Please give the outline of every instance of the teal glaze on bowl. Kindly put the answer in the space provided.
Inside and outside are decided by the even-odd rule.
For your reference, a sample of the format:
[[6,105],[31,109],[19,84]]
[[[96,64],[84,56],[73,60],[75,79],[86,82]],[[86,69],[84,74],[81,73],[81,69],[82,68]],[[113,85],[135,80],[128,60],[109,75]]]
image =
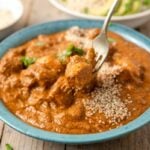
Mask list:
[[[7,124],[18,131],[27,135],[33,137],[43,140],[63,143],[76,144],[80,144],[87,143],[85,144],[100,142],[120,137],[121,136],[125,135],[134,131],[146,124],[150,122],[150,109],[149,109],[136,119],[121,127],[108,131],[100,133],[92,134],[84,134],[80,135],[74,134],[76,135],[68,134],[61,134],[42,130],[25,123],[11,113],[5,106],[1,100],[0,102],[0,119],[4,121]],[[5,52],[10,48],[15,47],[29,40],[30,40],[40,34],[48,34],[61,31],[66,29],[72,26],[79,26],[85,28],[100,27],[102,26],[102,22],[98,21],[82,20],[64,20],[66,21],[61,20],[63,21],[50,22],[33,26],[31,27],[26,28],[15,33],[0,43],[0,57],[2,57]],[[145,49],[150,52],[150,39],[139,33],[127,27],[118,24],[115,24],[111,25],[110,30],[115,32],[132,42]]]

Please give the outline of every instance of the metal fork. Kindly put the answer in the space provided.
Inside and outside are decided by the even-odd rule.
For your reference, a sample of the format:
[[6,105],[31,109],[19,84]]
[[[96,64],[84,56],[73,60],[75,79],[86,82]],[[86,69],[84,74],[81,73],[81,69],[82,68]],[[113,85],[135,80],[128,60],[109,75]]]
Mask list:
[[96,53],[96,64],[94,70],[94,72],[97,72],[100,68],[104,62],[107,57],[107,56],[109,52],[109,43],[107,37],[107,32],[108,26],[114,11],[116,7],[119,2],[119,0],[114,0],[114,1],[111,8],[110,9],[108,13],[108,15],[107,15],[105,20],[101,31],[99,35],[92,41],[93,47]]

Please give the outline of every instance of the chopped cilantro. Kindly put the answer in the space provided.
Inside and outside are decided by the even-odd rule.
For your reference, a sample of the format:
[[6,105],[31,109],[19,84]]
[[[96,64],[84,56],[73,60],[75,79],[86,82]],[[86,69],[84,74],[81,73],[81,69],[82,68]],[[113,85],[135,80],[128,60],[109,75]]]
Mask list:
[[26,67],[27,69],[28,66],[36,62],[36,58],[26,57],[28,56],[23,56],[21,59],[21,61],[25,68]]
[[85,53],[84,52],[81,48],[76,47],[73,45],[71,50],[72,52],[72,54],[76,54],[81,56]]
[[13,150],[13,147],[9,144],[4,145],[6,146],[6,150]]
[[72,55],[76,54],[81,56],[85,53],[84,52],[81,48],[76,47],[72,44],[71,44],[67,47],[66,51],[63,52],[58,55],[58,57],[61,62],[65,62],[66,58]]
[[65,54],[67,56],[71,56],[73,53],[74,46],[75,45],[71,44],[67,47]]

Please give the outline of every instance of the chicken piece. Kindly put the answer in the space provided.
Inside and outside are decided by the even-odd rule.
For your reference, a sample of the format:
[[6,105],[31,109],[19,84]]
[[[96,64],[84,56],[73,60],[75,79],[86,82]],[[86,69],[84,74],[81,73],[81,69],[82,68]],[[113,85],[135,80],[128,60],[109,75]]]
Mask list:
[[22,64],[20,60],[20,57],[16,56],[13,56],[12,59],[10,55],[10,58],[8,54],[5,58],[4,56],[0,62],[0,73],[5,74],[7,76],[8,76],[12,73],[16,73],[20,71],[21,71],[22,67],[23,69]]
[[92,64],[88,63],[86,59],[82,57],[75,55],[77,56],[74,56],[70,58],[70,62],[68,64],[66,68],[65,75],[67,78],[70,85],[77,90],[81,90],[81,89],[90,87],[93,82],[93,79],[94,77],[92,72],[93,70]]
[[59,76],[59,75],[63,69],[62,64],[56,59],[54,59],[50,56],[46,56],[39,58],[36,62],[36,63],[30,66],[25,70],[22,71],[21,74],[20,78],[23,85],[27,87],[29,87],[37,83],[42,86],[48,86],[55,82]]
[[63,77],[59,77],[57,81],[54,84],[51,89],[49,94],[50,100],[54,101],[57,105],[58,106],[67,107],[71,105],[73,101],[73,93],[72,89],[69,84],[66,78],[67,77],[61,76]]
[[20,72],[23,68],[21,61],[21,57],[26,54],[25,53],[25,52],[27,48],[27,44],[25,44],[16,48],[11,48],[8,53],[7,52],[3,58],[2,56],[2,59],[0,61],[0,73],[5,74],[5,76],[9,76],[12,73],[16,73]]
[[87,59],[88,63],[90,63],[94,69],[95,63],[96,65],[95,56],[96,56],[95,53],[94,49],[88,49],[85,57]]
[[[1,80],[2,84],[0,86],[0,91],[1,89],[0,94],[1,96],[5,102],[9,102],[10,100],[10,102],[15,100],[15,102],[20,98],[20,94],[18,93],[21,91],[20,87],[21,89],[20,82],[18,76],[18,74],[13,74],[8,77],[10,78],[1,79],[2,81]],[[18,88],[19,88],[19,92],[14,91]]]
[[54,122],[59,125],[63,125],[67,123],[65,122],[74,122],[83,120],[85,116],[85,110],[83,104],[82,105],[81,100],[80,98],[80,102],[76,102],[71,106],[67,109],[63,111],[55,113],[54,118]]
[[27,69],[22,71],[21,74],[20,79],[23,86],[27,87],[31,87],[35,85],[36,84],[40,85],[41,86],[48,86],[55,82],[55,80],[56,80],[58,76],[56,71],[53,69],[50,70],[50,69],[43,67],[45,66],[35,64],[33,65],[32,65]]
[[22,71],[20,75],[20,78],[21,84],[25,87],[29,88],[35,85],[36,83],[36,77],[35,79],[34,75],[32,71],[33,69],[28,68],[28,69]]
[[76,102],[75,104],[68,108],[68,110],[66,112],[66,116],[70,116],[68,117],[72,120],[80,120],[84,118],[85,116],[85,111],[83,103],[81,103],[81,100],[80,102]]
[[86,37],[90,39],[94,39],[100,32],[101,31],[97,28],[93,28],[95,29],[91,29],[86,32]]
[[46,100],[46,96],[47,97],[45,89],[42,87],[38,87],[33,89],[32,90],[29,97],[27,101],[28,101],[28,103],[30,106],[33,105],[39,104]]
[[43,65],[47,68],[52,69],[52,68],[58,73],[59,73],[64,69],[63,66],[58,59],[54,58],[56,57],[55,54],[53,54],[46,56],[42,57],[37,60],[36,64]]
[[143,83],[144,77],[144,71],[145,71],[144,67],[139,64],[136,60],[132,60],[127,58],[121,59],[119,59],[119,58],[115,60],[118,65],[119,63],[120,67],[121,65],[123,70],[120,74],[117,79],[122,82],[129,82],[133,81],[137,84],[139,84]]
[[53,57],[49,55],[50,56],[45,56],[41,58],[38,59],[35,65],[37,65],[37,69],[39,66],[39,70],[38,68],[36,73],[35,71],[35,76],[40,84],[42,85],[48,82],[50,83],[48,84],[52,84],[55,80],[56,81],[63,69],[63,65],[60,62],[60,61]]

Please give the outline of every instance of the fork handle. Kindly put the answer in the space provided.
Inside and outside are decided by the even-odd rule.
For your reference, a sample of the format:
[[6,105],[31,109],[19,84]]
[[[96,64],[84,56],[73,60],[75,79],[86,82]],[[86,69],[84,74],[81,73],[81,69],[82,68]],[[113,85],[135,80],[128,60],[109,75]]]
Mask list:
[[107,32],[109,23],[114,12],[114,11],[120,0],[114,0],[113,4],[112,5],[112,6],[108,12],[108,15],[107,15],[102,28],[101,33],[102,33],[106,34]]

